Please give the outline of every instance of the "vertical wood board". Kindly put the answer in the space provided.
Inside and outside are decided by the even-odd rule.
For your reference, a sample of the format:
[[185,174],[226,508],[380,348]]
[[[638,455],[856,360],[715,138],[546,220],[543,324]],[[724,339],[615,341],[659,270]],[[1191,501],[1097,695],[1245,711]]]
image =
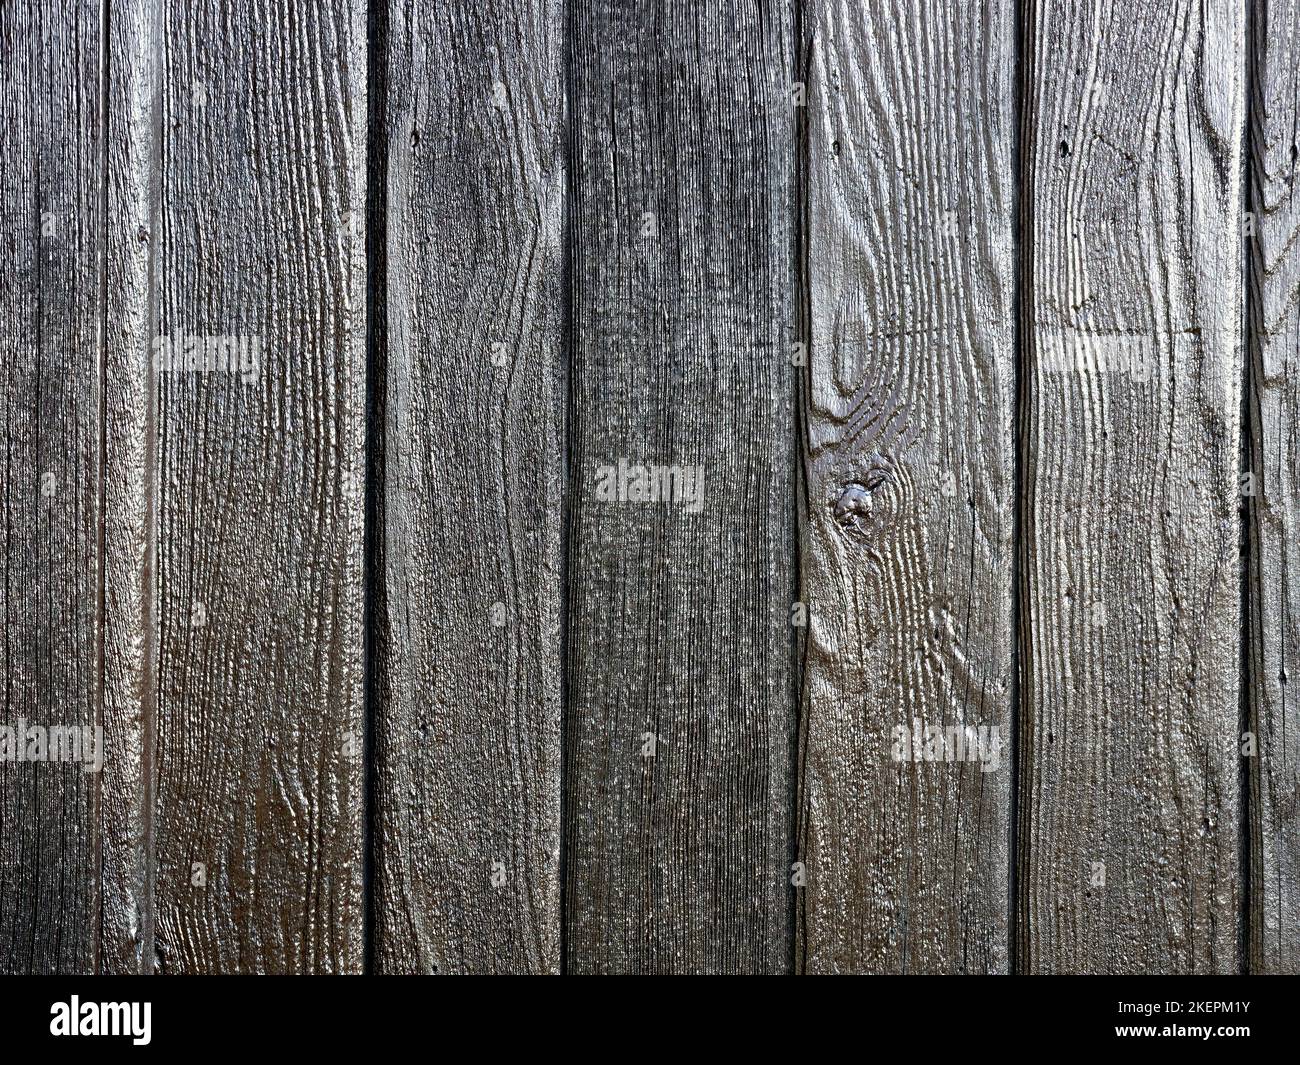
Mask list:
[[1086,4],[1035,3],[1027,36],[1026,234],[1031,250],[1024,292],[1029,374],[1025,449],[1024,598],[1019,928],[1023,972],[1235,972],[1239,963],[1239,421],[1243,284],[1239,236],[1244,14],[1240,4],[1151,3],[1141,7],[1096,0]]
[[573,972],[772,972],[789,968],[792,843],[793,629],[795,480],[791,269],[794,132],[790,11],[743,2],[621,4],[581,0],[573,16],[572,392],[566,808],[567,966]]
[[155,907],[153,969],[162,972],[351,972],[362,968],[363,721],[361,672],[365,366],[366,6],[346,0],[264,5],[233,12],[214,0],[167,11],[161,29],[156,106],[161,107],[157,197],[149,230],[159,338],[151,338],[156,433],[147,480],[152,528],[156,707],[151,742]]
[[811,336],[805,451],[808,511],[802,558],[810,625],[804,682],[800,844],[808,878],[800,912],[800,965],[806,973],[994,973],[1007,971],[1013,672],[1014,506],[1014,8],[1006,3],[860,5],[822,0],[812,5],[808,127],[808,266]]
[[381,598],[376,754],[376,960],[379,971],[440,973],[555,972],[560,968],[560,800],[563,582],[561,541],[564,482],[563,228],[566,191],[562,7],[552,0],[393,4],[383,41],[387,64],[382,403]]

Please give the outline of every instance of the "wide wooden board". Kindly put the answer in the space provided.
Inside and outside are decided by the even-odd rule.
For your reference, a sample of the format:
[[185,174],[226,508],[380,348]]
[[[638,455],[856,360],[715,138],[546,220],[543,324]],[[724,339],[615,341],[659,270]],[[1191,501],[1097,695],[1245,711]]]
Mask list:
[[1238,462],[1243,280],[1238,226],[1244,89],[1244,11],[1240,5],[1162,1],[1140,5],[1095,0],[1082,4],[1036,3],[1027,28],[1025,178],[1027,419],[1024,446],[1025,513],[1018,922],[1022,972],[1177,973],[1237,971],[1240,956],[1239,761],[1240,588]]
[[572,337],[566,789],[566,943],[570,972],[771,972],[790,967],[792,831],[791,757],[794,717],[792,605],[796,602],[794,402],[792,256],[793,105],[791,16],[786,7],[725,0],[690,5],[579,0],[572,24]]

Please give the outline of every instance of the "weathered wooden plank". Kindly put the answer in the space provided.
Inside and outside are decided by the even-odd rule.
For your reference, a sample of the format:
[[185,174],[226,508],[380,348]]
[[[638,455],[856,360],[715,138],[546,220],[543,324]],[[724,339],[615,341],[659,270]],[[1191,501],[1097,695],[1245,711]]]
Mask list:
[[386,352],[379,390],[384,402],[382,500],[376,748],[375,959],[381,972],[558,972],[560,965],[560,840],[562,541],[565,411],[562,346],[565,189],[563,5],[556,0],[392,4],[380,43],[387,60],[385,232],[382,242]]
[[804,684],[800,843],[807,879],[799,912],[800,964],[806,972],[1004,973],[1008,966],[1013,597],[1014,440],[1013,267],[1015,15],[1012,3],[861,4],[820,0],[810,6],[811,63],[808,78],[808,261],[811,335],[806,450],[808,516],[803,541],[803,592],[810,613]]
[[1248,476],[1243,483],[1251,513],[1250,650],[1250,727],[1256,747],[1249,762],[1250,786],[1251,889],[1249,962],[1252,973],[1300,973],[1300,813],[1295,800],[1300,762],[1300,716],[1289,698],[1290,663],[1300,657],[1300,588],[1292,584],[1293,545],[1300,539],[1300,396],[1296,388],[1300,327],[1297,292],[1300,285],[1299,206],[1295,202],[1300,112],[1300,6],[1292,2],[1269,2],[1255,6],[1252,25],[1254,90],[1251,100],[1247,245],[1250,282],[1250,367]]
[[[737,0],[686,5],[579,0],[573,23],[573,323],[569,665],[566,802],[566,955],[572,972],[780,971],[789,967],[792,841],[791,751],[794,714],[791,607],[797,596],[793,534],[796,468],[793,399],[797,369],[790,366],[793,126],[790,12]],[[634,467],[682,467],[680,479],[642,501]]]
[[100,254],[102,224],[101,25],[93,6],[65,3],[0,7],[0,230],[5,268],[0,274],[0,426],[4,518],[3,575],[0,586],[0,848],[0,972],[87,972],[96,967],[98,776],[82,764],[46,761],[51,728],[93,729],[99,724],[97,659],[98,545]]
[[1240,5],[1161,0],[1140,6],[1094,0],[1083,4],[1035,3],[1027,39],[1026,313],[1029,369],[1025,459],[1026,503],[1019,947],[1025,972],[1233,972],[1239,967],[1239,570],[1238,473],[1242,275],[1238,227],[1243,100],[1243,11]]
[[156,440],[145,485],[155,541],[152,564],[156,704],[149,757],[157,784],[152,825],[155,904],[152,967],[161,972],[358,971],[362,964],[362,591],[366,280],[364,234],[367,96],[365,4],[348,0],[271,4],[234,10],[215,0],[166,9],[156,90],[162,125],[152,223],[139,236],[152,247],[158,336],[150,383],[156,402]]
[[144,945],[152,939],[150,815],[153,778],[148,760],[154,717],[151,665],[154,648],[150,589],[152,553],[149,477],[156,446],[156,405],[151,388],[151,342],[156,333],[156,303],[152,298],[154,258],[150,232],[156,202],[161,116],[156,94],[161,53],[160,8],[149,0],[119,0],[106,11],[106,61],[104,76],[106,146],[102,181],[106,216],[103,237],[103,323],[101,353],[101,537],[100,654],[101,713],[106,754],[99,795],[100,971],[108,973],[140,973],[152,964]]

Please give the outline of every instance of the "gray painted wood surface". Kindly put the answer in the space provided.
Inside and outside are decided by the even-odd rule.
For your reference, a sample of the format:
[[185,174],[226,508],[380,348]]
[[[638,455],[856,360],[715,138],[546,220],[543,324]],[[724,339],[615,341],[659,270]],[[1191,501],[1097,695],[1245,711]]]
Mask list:
[[562,540],[565,410],[562,354],[565,170],[562,7],[552,0],[393,4],[386,30],[386,82],[383,264],[384,310],[381,515],[382,597],[375,748],[376,966],[382,972],[556,972],[560,966],[560,836]]
[[931,19],[913,19],[901,5],[866,6],[827,0],[811,5],[808,129],[808,267],[812,332],[807,416],[807,527],[803,542],[803,593],[810,611],[803,708],[801,852],[809,878],[800,905],[800,963],[807,972],[1003,972],[1007,970],[1014,553],[1013,167],[1015,45],[1012,4],[965,3],[936,6]]
[[1025,559],[1018,905],[1021,967],[1026,972],[1235,972],[1239,964],[1239,424],[1243,282],[1238,231],[1244,86],[1244,14],[1237,5],[1158,2],[1135,6],[1098,0],[1084,5],[1037,3],[1027,29],[1024,313],[1028,343],[1023,545]]
[[[1294,4],[1005,0],[903,3],[557,0],[321,0],[243,7],[127,1],[0,5],[0,474],[4,512],[0,721],[103,727],[104,769],[0,761],[0,972],[1296,972],[1300,965],[1295,725],[1287,694],[1298,619],[1289,570],[1296,477],[1294,231],[1297,17]],[[179,334],[258,341],[256,366],[200,371],[158,363],[157,336]],[[981,773],[980,751],[902,750],[898,726],[999,728],[998,768]],[[639,502],[619,464],[703,467],[703,496]]]
[[[566,927],[568,967],[574,972],[765,972],[789,968],[793,805],[791,793],[795,477],[790,229],[795,116],[790,92],[791,26],[787,10],[742,2],[695,5],[584,0],[575,7],[573,28],[572,407],[570,466]],[[600,484],[618,464],[703,467],[702,496],[654,502]]]
[[1300,58],[1294,46],[1300,31],[1300,9],[1290,2],[1260,4],[1252,36],[1254,84],[1252,104],[1249,207],[1251,216],[1246,232],[1250,278],[1250,440],[1245,487],[1256,494],[1246,497],[1251,509],[1250,722],[1257,749],[1250,765],[1251,893],[1250,970],[1267,973],[1300,972],[1300,815],[1295,800],[1300,760],[1300,716],[1290,696],[1293,670],[1287,665],[1300,657],[1300,592],[1293,565],[1300,524],[1300,399],[1296,386],[1300,333],[1296,297],[1300,266],[1295,245],[1300,212],[1294,201],[1298,147],[1296,129],[1300,114]]

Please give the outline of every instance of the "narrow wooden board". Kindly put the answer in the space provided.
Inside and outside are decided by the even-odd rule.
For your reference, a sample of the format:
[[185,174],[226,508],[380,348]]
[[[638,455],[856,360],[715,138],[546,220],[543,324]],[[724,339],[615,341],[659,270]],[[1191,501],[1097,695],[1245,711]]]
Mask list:
[[[566,808],[566,959],[571,972],[773,972],[790,967],[792,830],[791,758],[795,711],[791,609],[797,597],[794,534],[796,460],[793,398],[799,369],[791,365],[794,119],[791,90],[792,19],[784,5],[768,8],[742,0],[628,5],[601,0],[579,0],[573,11],[573,330]],[[634,467],[703,467],[681,477],[665,501],[637,501]]]
[[108,133],[101,181],[106,213],[102,244],[101,465],[101,712],[106,753],[99,799],[100,972],[120,974],[140,973],[151,969],[153,932],[151,819],[154,782],[151,756],[155,709],[152,664],[157,656],[152,588],[154,518],[150,477],[155,473],[157,396],[152,367],[152,339],[157,335],[153,225],[158,204],[159,154],[162,142],[159,71],[162,63],[161,11],[151,0],[118,0],[106,12],[103,124]]
[[557,972],[560,967],[560,809],[565,395],[562,346],[565,195],[563,5],[556,0],[435,1],[392,5],[379,43],[387,58],[384,128],[383,280],[382,460],[378,571],[383,575],[376,659],[375,962],[379,971],[428,973]]
[[99,714],[99,544],[101,249],[104,218],[100,192],[103,161],[100,17],[91,5],[4,5],[0,10],[0,109],[4,162],[0,169],[0,238],[5,266],[0,281],[0,469],[4,508],[0,590],[0,725],[7,730],[0,770],[0,973],[94,972],[99,919],[98,814],[102,777],[80,763],[15,760],[48,753],[49,729],[71,727],[93,744]]
[[1009,863],[1013,682],[1014,492],[1014,4],[974,2],[870,5],[822,0],[811,5],[808,93],[808,268],[811,334],[805,453],[808,511],[802,558],[810,624],[804,683],[800,845],[807,878],[799,914],[801,969],[810,973],[1000,973],[1008,969]]
[[1245,19],[1241,5],[1161,1],[1138,6],[1094,0],[1085,4],[1035,3],[1027,30],[1025,235],[1028,405],[1024,455],[1026,492],[1019,928],[1023,972],[1150,973],[1234,972],[1239,967],[1239,422],[1243,287],[1239,227]]
[[1300,659],[1300,580],[1292,571],[1295,547],[1300,540],[1300,377],[1300,310],[1297,306],[1300,260],[1296,240],[1300,224],[1300,206],[1295,203],[1300,112],[1300,4],[1274,1],[1256,7],[1252,29],[1254,86],[1251,102],[1247,244],[1250,287],[1249,445],[1245,486],[1251,515],[1250,654],[1251,731],[1256,747],[1249,761],[1251,865],[1249,965],[1252,973],[1300,973],[1300,812],[1295,799],[1300,760],[1300,714],[1288,695],[1294,681],[1288,663]]
[[[154,919],[146,966],[160,972],[356,972],[363,963],[363,834],[362,599],[366,281],[364,221],[367,109],[365,4],[334,0],[233,11],[217,0],[167,10],[158,34],[156,195],[151,223],[139,238],[151,246],[157,335],[185,339],[169,368],[158,348],[150,379],[157,432],[146,480],[155,545],[151,564],[156,688],[148,755],[156,793],[152,818]],[[211,337],[239,343],[237,368],[196,371],[185,361],[194,340],[210,353]]]

